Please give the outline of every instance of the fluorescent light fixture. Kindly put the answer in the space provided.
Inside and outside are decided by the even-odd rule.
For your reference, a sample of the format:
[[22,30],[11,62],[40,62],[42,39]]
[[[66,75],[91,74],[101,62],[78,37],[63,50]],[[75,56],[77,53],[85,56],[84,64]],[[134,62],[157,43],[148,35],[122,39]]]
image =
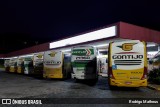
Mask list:
[[94,46],[96,47],[102,47],[110,45],[108,44],[103,44],[99,45]]
[[154,55],[158,53],[158,51],[153,51],[151,52],[147,52],[147,54],[154,54]]
[[18,57],[30,57],[34,55],[32,54],[30,55],[23,55]]
[[156,46],[156,44],[154,43],[150,44],[147,44],[147,48],[148,47]]
[[73,37],[66,39],[65,39],[58,41],[50,43],[50,49],[54,48],[61,47],[65,46],[70,45],[81,43],[82,43],[95,40],[106,38],[116,36],[116,26],[111,26],[113,27],[110,27],[99,30],[88,33]]
[[97,58],[108,58],[108,55],[103,55],[99,54],[98,56],[97,54]]
[[11,58],[15,59],[13,58],[19,58],[17,57],[11,57]]
[[63,52],[70,52],[71,50],[72,49],[68,49],[64,50],[60,50]]
[[34,55],[32,55],[25,55],[25,57],[30,57]]

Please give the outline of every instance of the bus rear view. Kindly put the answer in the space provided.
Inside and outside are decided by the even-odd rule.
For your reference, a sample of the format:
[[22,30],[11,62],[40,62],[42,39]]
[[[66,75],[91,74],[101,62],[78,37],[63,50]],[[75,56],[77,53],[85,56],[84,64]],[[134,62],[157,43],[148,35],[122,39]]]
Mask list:
[[66,79],[70,78],[71,67],[70,66],[70,55],[67,55],[60,51],[59,51],[49,50],[51,51],[46,51],[44,54],[44,60],[43,77],[46,78],[53,78],[62,79]]
[[43,54],[45,53],[42,52],[40,53],[35,53],[33,57],[33,67],[34,65],[33,75],[37,77],[38,76],[39,77],[43,77]]
[[9,65],[9,61],[11,60],[8,59],[4,61],[4,65],[6,73],[7,72],[9,72],[10,66]]
[[97,52],[96,48],[95,48],[91,46],[80,46],[78,47],[79,46],[72,48],[72,53],[71,51],[72,55],[71,59],[72,65],[72,78],[78,80],[95,80],[95,82],[98,78],[97,65],[97,60],[96,55],[97,57]]
[[131,41],[115,42],[115,43],[113,42],[109,44],[109,48],[108,67],[108,75],[109,85],[110,87],[114,86],[125,87],[134,87],[147,86],[147,58],[146,49],[146,45],[145,43],[138,40],[129,40]]

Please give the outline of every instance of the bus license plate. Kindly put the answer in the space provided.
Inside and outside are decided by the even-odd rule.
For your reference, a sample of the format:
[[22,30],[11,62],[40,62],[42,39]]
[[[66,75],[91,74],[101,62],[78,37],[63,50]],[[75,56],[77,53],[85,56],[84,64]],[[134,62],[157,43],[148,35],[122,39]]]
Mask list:
[[125,82],[125,84],[132,84],[132,82]]

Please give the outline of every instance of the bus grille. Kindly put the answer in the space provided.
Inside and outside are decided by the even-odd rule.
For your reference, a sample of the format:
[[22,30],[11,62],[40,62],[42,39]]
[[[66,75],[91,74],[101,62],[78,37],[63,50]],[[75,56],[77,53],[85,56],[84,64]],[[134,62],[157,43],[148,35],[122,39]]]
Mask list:
[[142,61],[143,60],[114,60],[114,64],[117,65],[141,65]]

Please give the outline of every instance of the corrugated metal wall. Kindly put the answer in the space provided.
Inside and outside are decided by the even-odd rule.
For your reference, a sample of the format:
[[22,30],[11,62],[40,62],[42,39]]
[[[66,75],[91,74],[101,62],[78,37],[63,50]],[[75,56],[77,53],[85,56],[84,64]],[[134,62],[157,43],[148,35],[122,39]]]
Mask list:
[[120,38],[131,39],[142,40],[148,42],[154,42],[160,44],[160,32],[158,31],[153,30],[146,28],[130,24],[122,22],[120,22],[119,25],[120,30],[119,31]]

